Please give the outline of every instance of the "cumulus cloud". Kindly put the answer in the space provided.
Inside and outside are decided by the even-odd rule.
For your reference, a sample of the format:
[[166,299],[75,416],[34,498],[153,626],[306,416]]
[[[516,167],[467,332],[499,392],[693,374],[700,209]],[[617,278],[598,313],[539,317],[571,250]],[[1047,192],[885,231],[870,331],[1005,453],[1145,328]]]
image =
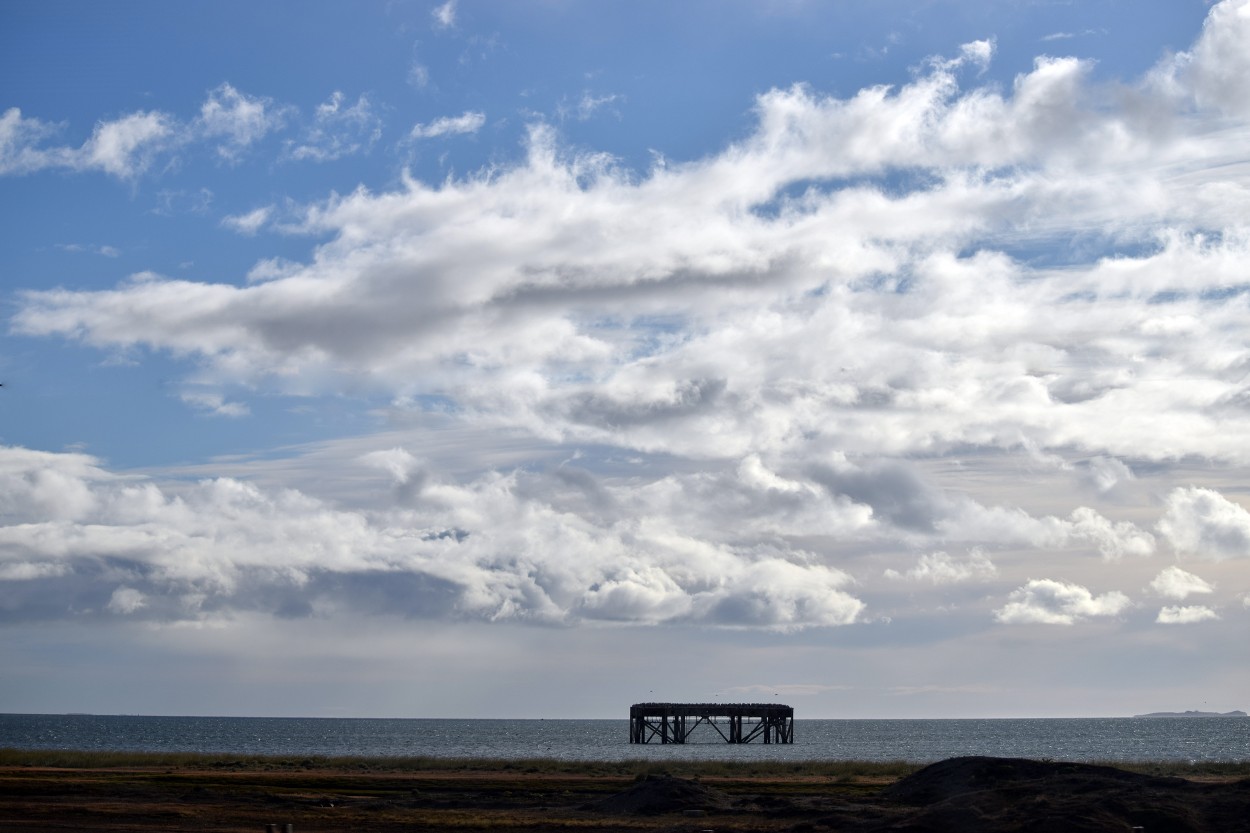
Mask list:
[[1155,552],[1155,539],[1151,534],[1140,529],[1130,522],[1113,522],[1087,507],[1081,507],[1072,512],[1068,533],[1072,539],[1088,541],[1097,547],[1105,560],[1116,560],[1126,555],[1149,556]]
[[415,125],[410,132],[410,137],[415,139],[444,137],[454,135],[473,134],[480,130],[485,123],[485,113],[474,111],[467,111],[461,115],[453,117],[440,117],[428,123]]
[[989,67],[996,49],[996,45],[993,39],[973,41],[960,46],[960,61],[973,64],[983,71]]
[[368,452],[359,459],[367,466],[380,469],[390,474],[393,479],[396,496],[400,503],[408,503],[418,496],[427,483],[427,473],[422,461],[401,446],[389,449]]
[[0,174],[24,174],[55,165],[57,154],[39,148],[40,143],[58,132],[58,126],[44,122],[36,118],[24,118],[20,109],[13,106],[0,115]]
[[[200,357],[218,373],[248,385],[332,389],[364,375],[402,398],[431,394],[453,399],[464,418],[562,439],[703,457],[740,457],[753,452],[820,459],[825,448],[852,449],[868,458],[896,458],[966,447],[1074,449],[1088,454],[1099,488],[1128,476],[1112,462],[1121,458],[1245,460],[1250,444],[1250,410],[1236,406],[1245,380],[1226,336],[1244,322],[1243,265],[1250,252],[1245,182],[1229,165],[1249,127],[1239,122],[1212,133],[1203,112],[1180,106],[1145,82],[1132,92],[1163,109],[1144,119],[1136,106],[1116,109],[1077,59],[1043,58],[1008,89],[963,85],[961,71],[993,54],[988,43],[933,64],[900,88],[870,87],[843,99],[798,86],[759,95],[754,129],[715,155],[638,174],[602,154],[569,152],[542,124],[533,126],[522,161],[433,186],[409,179],[392,192],[358,191],[305,207],[300,228],[329,238],[302,267],[251,285],[154,280],[102,290],[30,292],[21,296],[13,327],[22,334],[66,336],[106,348],[144,346]],[[320,109],[316,139],[290,145],[289,158],[328,159],[367,149],[381,129],[370,101],[336,95]],[[1022,245],[1062,245],[1073,236],[1092,235],[1100,255],[1054,270],[1009,255]],[[923,531],[939,521],[942,508],[904,484],[911,506],[872,496],[877,517]],[[825,485],[852,500],[888,472],[869,472]],[[474,127],[473,112],[418,127],[423,136]],[[1080,518],[1073,521],[1110,558],[1122,545]],[[1126,551],[1145,552],[1151,543],[1141,535]],[[1232,24],[1215,14],[1208,30]],[[1140,357],[1158,357],[1146,373]]]
[[197,128],[205,138],[222,140],[215,149],[220,159],[230,162],[237,162],[247,148],[264,138],[268,133],[281,129],[292,113],[292,108],[275,105],[272,99],[246,95],[226,82],[210,92],[201,107]]
[[[196,143],[212,145],[218,160],[236,164],[249,148],[269,134],[283,128],[296,112],[291,106],[278,104],[268,97],[247,95],[226,82],[208,92],[195,118],[184,121],[163,111],[140,111],[97,122],[90,136],[78,147],[48,144],[62,132],[65,126],[23,116],[19,108],[9,108],[0,118],[0,174],[30,174],[47,168],[78,172],[99,171],[127,181],[144,174],[157,158]],[[363,116],[358,105],[340,118],[348,123]],[[315,137],[324,144],[329,143],[327,128]],[[322,120],[333,121],[333,113]]]
[[114,590],[107,605],[109,611],[119,614],[131,614],[143,608],[146,603],[144,594],[136,589],[122,586]]
[[[379,449],[360,458],[364,468],[384,470],[395,487],[411,487],[391,509],[342,510],[295,490],[268,490],[228,477],[181,485],[112,476],[87,455],[37,453],[18,448],[0,448],[0,493],[5,511],[0,530],[0,579],[43,588],[14,595],[0,586],[9,618],[70,616],[69,604],[50,609],[38,604],[51,593],[84,612],[93,609],[163,621],[198,620],[235,611],[258,611],[280,616],[332,615],[347,612],[569,623],[587,619],[644,624],[687,620],[722,627],[785,630],[853,624],[863,614],[864,603],[850,594],[851,576],[803,551],[718,538],[706,528],[678,529],[679,519],[656,511],[603,522],[559,506],[559,495],[520,474],[489,473],[461,485],[436,478],[405,448]],[[671,487],[662,483],[650,494],[619,488],[616,500],[667,501]]]
[[313,122],[298,140],[287,141],[286,158],[299,161],[329,162],[348,156],[368,152],[382,135],[382,122],[373,103],[365,94],[360,95],[354,104],[348,104],[345,95],[340,91],[334,91],[328,99],[316,108]]
[[1180,555],[1212,560],[1250,557],[1250,512],[1212,489],[1185,487],[1173,490],[1166,499],[1165,512],[1157,526],[1159,533]]
[[883,572],[886,577],[892,579],[906,579],[928,582],[935,584],[951,584],[991,578],[997,574],[997,570],[986,554],[978,549],[973,549],[963,558],[953,557],[944,552],[939,552],[922,555],[916,566],[904,572],[888,569]]
[[1220,618],[1214,610],[1204,606],[1168,606],[1161,609],[1156,619],[1157,624],[1191,624],[1205,621],[1216,620]]
[[1191,50],[1179,53],[1156,69],[1156,81],[1173,93],[1189,97],[1197,107],[1213,107],[1230,116],[1245,116],[1250,112],[1250,61],[1245,46],[1250,37],[1250,4],[1243,0],[1227,0],[1212,6],[1197,42]]
[[1007,604],[995,611],[995,619],[1004,624],[1047,624],[1070,625],[1091,618],[1117,616],[1132,604],[1126,595],[1117,591],[1111,591],[1097,596],[1081,585],[1046,579],[1032,580],[1009,595]]
[[1152,581],[1149,586],[1155,593],[1166,598],[1182,600],[1192,594],[1208,594],[1213,592],[1214,588],[1207,582],[1201,578],[1178,567],[1173,566],[1167,568],[1158,574]]
[[[988,40],[926,63],[909,83],[836,96],[802,85],[762,92],[741,138],[706,157],[633,172],[607,154],[568,149],[548,125],[531,124],[520,160],[433,185],[410,178],[379,193],[363,188],[287,211],[319,242],[303,261],[265,257],[242,280],[190,281],[143,273],[110,288],[32,290],[16,296],[15,333],[72,339],[106,350],[169,351],[227,389],[331,394],[367,382],[392,396],[398,420],[436,401],[460,430],[667,461],[665,473],[607,475],[572,463],[550,469],[488,465],[459,479],[389,441],[354,454],[360,478],[379,478],[376,503],[362,509],[228,479],[192,485],[144,484],[152,506],[123,524],[109,511],[129,488],[77,458],[43,460],[6,487],[17,515],[39,505],[68,523],[12,551],[13,576],[50,562],[70,566],[33,581],[79,582],[97,611],[120,584],[145,594],[141,617],[185,616],[233,606],[311,616],[351,605],[407,614],[550,621],[695,622],[780,629],[861,621],[865,612],[843,556],[871,549],[928,553],[895,577],[923,584],[989,578],[994,567],[977,547],[1096,551],[1108,560],[1153,555],[1159,540],[1184,556],[1243,556],[1250,533],[1245,509],[1199,486],[1171,491],[1154,532],[1086,505],[1033,513],[993,497],[996,481],[981,481],[979,498],[950,488],[925,465],[973,454],[1016,462],[1107,497],[1153,464],[1188,458],[1243,464],[1250,459],[1250,390],[1245,385],[1246,263],[1250,256],[1250,173],[1240,166],[1250,127],[1194,67],[1240,66],[1222,40],[1239,35],[1241,3],[1214,8],[1192,57],[1108,90],[1080,59],[1044,56],[1007,86],[981,85],[974,71],[993,59]],[[1021,585],[996,613],[999,622],[1072,622],[1122,613],[1128,598],[1050,579]],[[369,150],[382,130],[372,101],[333,94],[287,158],[325,161]],[[11,110],[3,124],[5,169],[24,170],[57,129]],[[419,139],[481,129],[485,115],[473,111],[416,126]],[[220,93],[223,124],[238,124],[243,143],[255,99]],[[273,221],[262,207],[221,221],[244,234]],[[192,385],[193,408],[243,407]],[[182,576],[194,565],[214,580]],[[1044,249],[1055,261],[1019,255]]]
[[1090,482],[1099,493],[1108,493],[1123,483],[1134,479],[1134,475],[1131,469],[1119,459],[1101,456],[1095,456],[1088,460],[1084,469]]
[[101,122],[97,124],[91,137],[75,156],[73,166],[81,168],[96,168],[120,178],[131,178],[143,172],[151,161],[152,156],[174,133],[174,126],[170,117],[158,112],[137,112],[110,122]]
[[146,170],[156,154],[177,141],[177,124],[171,116],[158,111],[136,112],[115,119],[98,121],[91,135],[79,148],[63,146],[44,147],[43,141],[58,132],[58,128],[34,118],[24,118],[18,108],[10,108],[0,118],[0,174],[26,174],[49,168],[61,168],[76,171],[100,171],[122,179],[132,179]]

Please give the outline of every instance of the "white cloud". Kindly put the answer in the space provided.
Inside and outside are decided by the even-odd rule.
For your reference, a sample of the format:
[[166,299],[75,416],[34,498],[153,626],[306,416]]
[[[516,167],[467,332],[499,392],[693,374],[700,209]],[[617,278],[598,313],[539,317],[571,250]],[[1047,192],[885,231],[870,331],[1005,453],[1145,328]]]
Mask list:
[[300,264],[278,257],[261,259],[250,269],[246,277],[249,283],[260,282],[288,276],[301,270]]
[[448,0],[440,5],[435,7],[430,13],[436,27],[444,29],[454,27],[456,20],[456,10],[457,0]]
[[298,141],[287,141],[286,158],[299,161],[329,162],[347,156],[368,152],[382,135],[382,123],[373,104],[365,94],[360,95],[354,104],[348,105],[342,91],[335,91],[328,100],[316,108],[314,121]]
[[408,83],[412,86],[418,89],[425,89],[430,84],[430,75],[429,68],[423,64],[414,61],[409,70],[407,77]]
[[1086,37],[1094,35],[1103,35],[1107,34],[1107,29],[1086,29],[1079,32],[1067,32],[1063,31],[1051,33],[1038,39],[1042,42],[1048,42],[1068,40],[1080,37]]
[[616,94],[595,95],[589,91],[585,91],[575,105],[570,105],[566,102],[562,102],[556,110],[560,119],[574,118],[580,121],[586,121],[605,108],[611,108],[611,105],[624,100],[624,96]]
[[1156,619],[1157,624],[1191,624],[1205,621],[1216,620],[1220,618],[1214,610],[1204,606],[1168,606],[1161,609]]
[[1095,456],[1087,461],[1085,470],[1092,485],[1101,493],[1107,493],[1123,483],[1133,480],[1135,476],[1130,468],[1120,460],[1113,458],[1101,456]]
[[156,154],[178,141],[177,126],[172,117],[158,111],[136,112],[111,121],[99,121],[90,136],[80,148],[42,146],[42,141],[57,132],[56,128],[37,119],[25,119],[18,108],[10,108],[0,118],[0,174],[26,174],[49,168],[63,168],[75,171],[98,170],[122,179],[132,179],[145,171]]
[[115,258],[120,256],[121,251],[113,246],[107,245],[85,244],[69,243],[71,244],[58,244],[57,248],[69,252],[86,252],[100,255],[106,257]]
[[131,614],[146,606],[145,594],[133,588],[123,586],[117,588],[112,594],[108,603],[107,607],[111,612],[119,614]]
[[996,45],[993,39],[975,41],[963,44],[960,48],[961,59],[977,66],[983,71],[989,67],[996,49]]
[[209,92],[196,119],[183,123],[171,114],[155,110],[130,113],[111,120],[99,120],[82,146],[48,145],[48,141],[62,131],[62,126],[24,117],[18,108],[10,108],[0,118],[0,174],[28,174],[47,169],[60,169],[78,172],[99,171],[128,181],[146,172],[157,158],[194,142],[215,142],[217,158],[236,163],[248,148],[270,133],[283,127],[294,111],[291,107],[276,104],[270,98],[245,95],[227,82]]
[[1112,521],[1089,507],[1078,507],[1066,518],[1051,516],[1035,517],[1020,509],[1004,506],[986,506],[970,500],[949,501],[948,507],[936,524],[936,528],[947,536],[1003,544],[1022,544],[1043,549],[1095,547],[1106,561],[1115,561],[1126,555],[1144,557],[1154,553],[1155,538],[1129,521]]
[[91,137],[79,152],[77,165],[81,167],[98,168],[120,178],[132,178],[146,169],[154,152],[162,147],[163,143],[174,135],[175,127],[170,117],[158,112],[137,112],[113,121],[98,123]]
[[1130,606],[1130,600],[1123,593],[1112,591],[1096,596],[1083,586],[1047,579],[1030,581],[1010,594],[1006,605],[995,611],[995,619],[1006,624],[1047,624],[1070,625],[1089,618],[1117,616]]
[[472,134],[478,132],[485,123],[485,116],[483,112],[467,111],[461,115],[453,117],[440,117],[428,123],[415,125],[410,132],[410,137],[415,139],[444,137],[452,135]]
[[69,572],[69,566],[62,564],[44,562],[40,563],[24,562],[12,562],[8,563],[0,563],[0,581],[28,581],[45,578],[62,576]]
[[0,174],[24,174],[57,164],[55,153],[39,149],[40,142],[58,133],[58,126],[44,122],[36,118],[24,118],[19,108],[11,107],[0,116]]
[[[363,376],[401,397],[429,393],[452,397],[464,419],[559,438],[695,456],[802,458],[820,446],[891,458],[969,446],[1016,449],[1024,436],[1041,456],[1072,448],[1096,460],[1206,458],[1238,462],[1250,454],[1250,412],[1235,405],[1245,393],[1227,337],[1245,320],[1238,296],[1211,294],[1242,283],[1250,245],[1245,178],[1224,163],[1240,149],[1245,124],[1212,133],[1189,106],[1142,119],[1135,108],[1111,108],[1079,60],[1042,59],[1009,88],[961,87],[957,71],[938,63],[899,89],[870,88],[842,99],[795,87],[759,96],[756,129],[717,155],[636,175],[602,154],[569,152],[541,125],[533,129],[524,161],[435,186],[412,181],[383,194],[362,190],[305,208],[302,227],[328,239],[301,268],[249,285],[153,281],[100,291],[26,293],[13,323],[19,333],[69,336],[104,347],[146,346],[199,357],[223,378],[250,385],[333,390]],[[288,151],[292,158],[328,159],[365,149],[379,129],[365,98],[352,107],[338,94],[322,107],[323,136]],[[1054,270],[1015,260],[1005,251],[1089,234],[1135,248],[1132,255],[1095,257]],[[1108,557],[1151,551],[1149,535],[1090,517],[1069,522]],[[479,124],[473,112],[418,128],[422,136]],[[358,108],[356,139],[334,139],[329,124]],[[1127,473],[1108,463],[1092,473],[1097,483],[1124,482]],[[896,189],[877,177],[901,176],[910,185]],[[864,184],[822,185],[841,176]]]
[[1180,555],[1213,560],[1250,557],[1250,512],[1213,490],[1196,487],[1176,488],[1169,494],[1165,502],[1166,511],[1157,526],[1159,532]]
[[[1086,555],[1149,557],[1157,547],[1124,483],[1180,458],[1243,464],[1250,459],[1250,392],[1245,383],[1245,265],[1250,256],[1250,172],[1239,166],[1250,126],[1214,103],[1181,98],[1152,79],[1105,90],[1078,59],[1042,58],[1006,88],[968,83],[994,52],[989,41],[927,65],[907,84],[832,97],[800,85],[759,95],[753,125],[739,140],[704,158],[629,172],[607,154],[567,149],[547,125],[532,125],[524,159],[435,185],[412,180],[282,210],[319,241],[301,262],[265,257],[242,280],[190,281],[145,274],[106,289],[29,291],[16,297],[15,333],[64,337],[102,348],[168,351],[196,365],[188,401],[211,412],[245,408],[210,390],[335,394],[363,384],[394,398],[393,420],[424,419],[423,402],[437,401],[457,433],[504,436],[561,450],[610,449],[612,475],[571,464],[547,470],[471,451],[456,477],[391,438],[352,454],[353,477],[376,484],[359,506],[232,480],[154,487],[159,504],[142,523],[79,520],[114,502],[116,488],[46,466],[13,492],[14,506],[41,506],[81,524],[13,557],[28,565],[74,549],[73,534],[136,559],[157,575],[183,564],[202,568],[230,591],[187,586],[227,607],[263,604],[238,590],[244,577],[303,611],[351,607],[380,585],[415,598],[386,597],[396,610],[449,617],[707,623],[780,629],[862,621],[848,566],[862,553],[929,553],[897,577],[928,583],[989,578],[994,567],[977,547],[1026,551],[996,559],[1013,587],[1030,574],[1028,558],[1069,559],[1085,571],[1107,571]],[[1180,554],[1233,557],[1250,541],[1248,513],[1212,490],[1173,490],[1155,533]],[[1055,581],[1029,581],[996,612],[1000,622],[1070,622],[1122,612],[1128,597]],[[369,148],[382,128],[371,103],[334,94],[289,158],[330,159]],[[934,460],[954,466],[969,454],[1001,461],[968,495],[925,473]],[[417,126],[421,138],[482,129],[485,115],[471,112]],[[16,117],[8,120],[14,161],[52,128]],[[1010,504],[1030,476],[1052,478],[1045,509]],[[157,584],[109,578],[145,592],[151,617],[169,601]],[[222,220],[243,232],[274,222],[264,208]],[[1102,504],[1066,503],[1088,480]],[[1054,251],[1060,267],[1012,253]],[[858,577],[880,580],[882,563],[866,560]],[[148,536],[185,560],[165,563]],[[1214,14],[1204,38],[1230,23]],[[637,473],[616,458],[649,461]]]
[[407,484],[412,478],[414,473],[420,469],[420,462],[417,458],[404,448],[397,447],[386,450],[369,452],[361,457],[361,462],[383,470],[389,472],[398,484]]
[[246,404],[238,402],[227,402],[221,393],[202,391],[185,391],[180,394],[180,399],[187,404],[214,416],[230,417],[235,418],[250,415],[250,409]]
[[1161,571],[1152,581],[1149,586],[1157,594],[1166,598],[1181,600],[1192,594],[1208,594],[1213,592],[1213,586],[1201,578],[1178,567],[1172,566]]
[[221,225],[246,236],[254,236],[264,226],[268,223],[274,212],[274,207],[271,205],[259,207],[241,215],[231,215],[222,218]]
[[921,555],[918,565],[902,573],[889,568],[883,574],[890,579],[908,579],[939,584],[959,583],[992,578],[997,574],[997,569],[983,551],[974,548],[964,559],[954,558],[943,552]]
[[199,133],[209,139],[223,139],[216,149],[220,158],[235,163],[247,148],[264,138],[268,133],[281,129],[293,111],[290,107],[277,106],[270,98],[247,96],[226,82],[209,92],[201,108],[197,125]]
[[1191,97],[1197,106],[1217,109],[1230,116],[1245,116],[1250,114],[1250,58],[1245,47],[1250,38],[1250,3],[1245,0],[1227,0],[1212,6],[1199,37],[1192,50],[1179,53],[1156,70],[1155,82],[1177,95]]
[[[574,511],[571,492],[587,488],[585,477],[486,474],[461,485],[431,475],[414,455],[401,448],[380,449],[362,456],[364,470],[383,469],[395,499],[390,509],[341,510],[293,489],[269,490],[231,478],[167,484],[112,476],[86,455],[37,453],[18,448],[0,448],[0,496],[6,511],[0,530],[0,574],[15,581],[40,577],[112,611],[171,621],[194,620],[232,610],[311,616],[350,612],[418,617],[571,622],[587,619],[642,623],[693,621],[719,627],[784,630],[852,624],[862,615],[864,603],[847,592],[851,577],[801,551],[735,543],[720,530],[671,508],[671,480],[640,490],[628,484],[601,493],[607,503],[643,501],[652,511],[632,507],[608,519]],[[21,603],[8,612],[18,620],[24,615]]]
[[1075,539],[1088,541],[1096,546],[1106,560],[1115,560],[1126,555],[1142,557],[1152,555],[1155,549],[1155,540],[1151,534],[1141,530],[1131,523],[1125,522],[1114,523],[1086,506],[1074,510],[1071,516],[1070,536]]

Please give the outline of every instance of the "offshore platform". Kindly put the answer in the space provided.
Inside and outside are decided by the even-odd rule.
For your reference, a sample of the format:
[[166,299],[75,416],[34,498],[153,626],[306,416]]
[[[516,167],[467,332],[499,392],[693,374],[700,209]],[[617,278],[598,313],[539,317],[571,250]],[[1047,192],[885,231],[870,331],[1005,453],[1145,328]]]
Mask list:
[[693,732],[701,726],[708,726],[727,743],[748,743],[753,742],[790,744],[794,742],[793,707],[780,704],[727,704],[637,703],[630,707],[630,744],[642,744],[656,742],[664,744],[685,744]]

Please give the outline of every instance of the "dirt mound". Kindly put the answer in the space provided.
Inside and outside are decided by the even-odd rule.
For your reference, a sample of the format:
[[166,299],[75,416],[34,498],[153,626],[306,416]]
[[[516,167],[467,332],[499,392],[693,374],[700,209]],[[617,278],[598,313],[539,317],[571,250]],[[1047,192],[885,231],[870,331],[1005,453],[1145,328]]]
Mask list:
[[667,775],[648,775],[638,780],[627,790],[588,806],[590,810],[613,814],[646,815],[682,812],[688,810],[714,810],[727,808],[730,802],[727,795],[717,790],[706,787],[696,782]]
[[956,830],[968,833],[1120,833],[1138,829],[1151,833],[1250,833],[1250,780],[1229,784],[1199,784],[1182,779],[1145,776],[1108,767],[1016,759],[958,758],[932,765],[881,792],[883,815],[838,828],[866,833],[888,830],[930,833]]
[[1066,792],[1087,792],[1128,787],[1143,789],[1151,787],[1183,787],[1190,783],[1178,778],[1160,778],[1132,773],[1110,767],[1064,762],[1047,762],[1025,759],[982,757],[960,757],[935,763],[885,789],[881,797],[902,803],[923,806],[969,793],[988,790],[1025,788],[1030,791],[1062,789]]

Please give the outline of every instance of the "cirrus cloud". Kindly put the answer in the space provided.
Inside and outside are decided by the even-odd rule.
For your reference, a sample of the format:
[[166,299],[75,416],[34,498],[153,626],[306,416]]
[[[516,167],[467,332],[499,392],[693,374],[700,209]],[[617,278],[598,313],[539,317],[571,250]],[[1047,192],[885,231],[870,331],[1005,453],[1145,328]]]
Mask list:
[[461,115],[453,117],[440,117],[428,123],[415,125],[410,132],[410,137],[416,139],[427,138],[437,138],[454,135],[472,134],[477,132],[485,125],[485,113],[474,111],[467,111]]

